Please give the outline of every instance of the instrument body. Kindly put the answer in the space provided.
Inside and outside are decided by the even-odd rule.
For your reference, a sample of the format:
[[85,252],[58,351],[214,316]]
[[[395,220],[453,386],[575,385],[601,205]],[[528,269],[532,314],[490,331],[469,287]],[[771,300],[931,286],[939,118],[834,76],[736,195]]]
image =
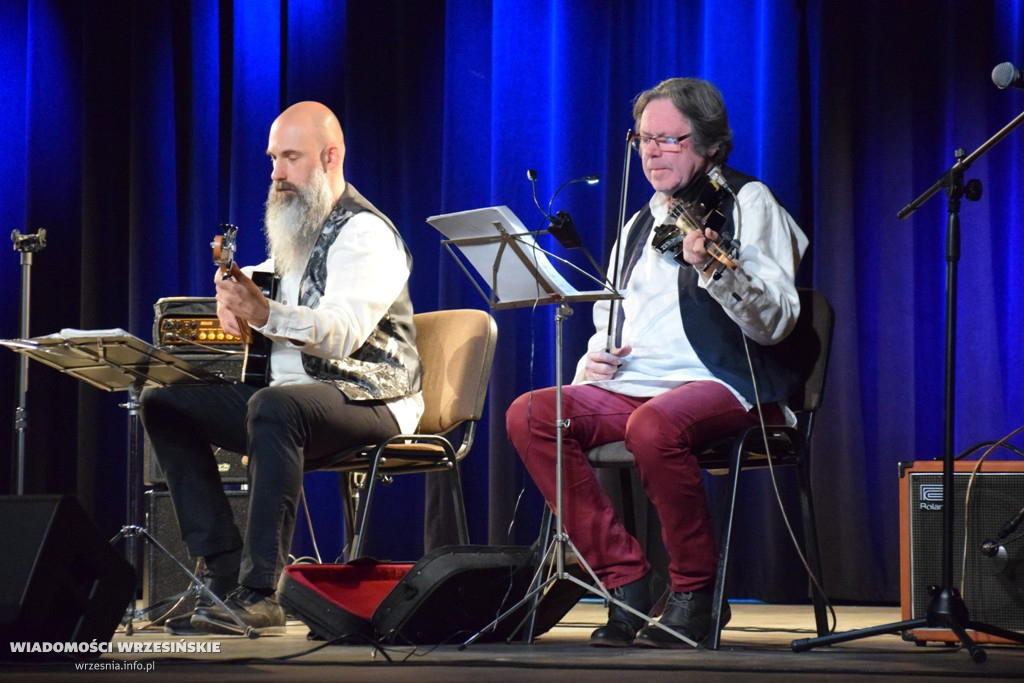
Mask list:
[[705,239],[705,249],[711,258],[704,267],[704,271],[713,269],[712,276],[717,280],[725,269],[735,270],[738,266],[739,241],[721,235],[721,230],[726,222],[724,207],[733,194],[716,167],[712,172],[700,178],[675,193],[666,221],[655,228],[652,247],[660,253],[671,253],[679,265],[688,265],[683,257],[683,242],[686,235],[698,230],[702,235],[707,227],[720,234],[717,240]]
[[[269,362],[272,342],[264,336],[252,331],[247,321],[238,319],[242,342],[245,346],[241,380],[245,383],[257,386],[266,386],[269,379]],[[214,264],[219,266],[222,278],[229,278],[237,245],[237,227],[229,224],[221,224],[222,234],[216,236],[211,243],[213,260]],[[251,278],[267,299],[276,299],[279,280],[273,273],[263,272],[254,272]]]

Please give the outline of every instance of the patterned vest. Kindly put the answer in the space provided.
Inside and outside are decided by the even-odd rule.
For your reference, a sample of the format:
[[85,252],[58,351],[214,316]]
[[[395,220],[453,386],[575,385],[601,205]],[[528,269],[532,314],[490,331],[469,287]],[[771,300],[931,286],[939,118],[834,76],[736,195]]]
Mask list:
[[[416,338],[411,301],[407,285],[362,346],[345,359],[325,358],[302,353],[303,369],[312,377],[335,385],[352,401],[394,399],[413,394],[421,390],[421,365],[415,344]],[[328,217],[314,246],[300,285],[298,305],[316,308],[326,288],[328,251],[351,217],[363,211],[369,211],[383,220],[403,246],[411,271],[412,257],[392,222],[363,197],[350,183]]]

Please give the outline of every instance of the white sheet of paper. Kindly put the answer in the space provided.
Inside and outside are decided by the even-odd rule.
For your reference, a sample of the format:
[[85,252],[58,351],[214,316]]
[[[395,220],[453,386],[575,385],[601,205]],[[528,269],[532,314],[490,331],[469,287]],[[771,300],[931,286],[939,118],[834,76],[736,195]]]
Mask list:
[[[451,240],[493,237],[500,236],[496,223],[511,235],[515,236],[523,252],[552,289],[561,296],[577,295],[579,291],[557,272],[544,252],[537,248],[533,235],[527,235],[528,230],[507,206],[495,206],[428,217],[427,222]],[[544,288],[522,260],[507,245],[502,251],[495,283],[493,274],[501,240],[481,244],[457,245],[464,255],[492,289],[497,302],[525,301],[549,298]]]

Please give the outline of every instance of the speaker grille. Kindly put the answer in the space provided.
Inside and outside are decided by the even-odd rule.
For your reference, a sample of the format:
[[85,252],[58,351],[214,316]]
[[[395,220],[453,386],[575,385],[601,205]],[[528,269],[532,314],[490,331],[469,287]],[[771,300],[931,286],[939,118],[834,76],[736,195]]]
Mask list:
[[[993,462],[985,464],[973,481],[968,509],[964,510],[970,472],[954,472],[954,489],[955,505],[953,543],[953,583],[958,589],[965,574],[962,568],[966,534],[966,579],[963,585],[963,597],[971,619],[1010,630],[1024,631],[1024,538],[1013,540],[1024,528],[1011,535],[995,557],[987,557],[980,549],[983,541],[997,536],[1006,523],[1024,507],[1024,472],[995,471],[1001,463]],[[925,617],[932,598],[929,587],[942,584],[943,518],[943,477],[941,471],[917,472],[911,470],[907,472],[911,587],[911,618]]]
[[[146,491],[147,531],[176,558],[192,572],[195,568],[195,561],[190,559],[186,546],[182,540],[169,493],[165,491]],[[189,580],[171,559],[162,554],[152,543],[146,543],[143,595],[146,604],[153,605],[156,601],[168,598],[189,588]],[[226,491],[238,531],[244,536],[247,523],[248,492],[231,490]],[[188,605],[183,609],[190,610],[192,605]]]

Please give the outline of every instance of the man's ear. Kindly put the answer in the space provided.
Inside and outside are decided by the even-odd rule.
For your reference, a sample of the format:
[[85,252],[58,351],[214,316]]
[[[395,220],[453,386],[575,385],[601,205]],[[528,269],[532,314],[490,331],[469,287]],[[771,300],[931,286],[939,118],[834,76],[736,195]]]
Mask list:
[[321,152],[321,163],[324,171],[330,170],[339,164],[341,160],[340,151],[337,146],[330,145]]

